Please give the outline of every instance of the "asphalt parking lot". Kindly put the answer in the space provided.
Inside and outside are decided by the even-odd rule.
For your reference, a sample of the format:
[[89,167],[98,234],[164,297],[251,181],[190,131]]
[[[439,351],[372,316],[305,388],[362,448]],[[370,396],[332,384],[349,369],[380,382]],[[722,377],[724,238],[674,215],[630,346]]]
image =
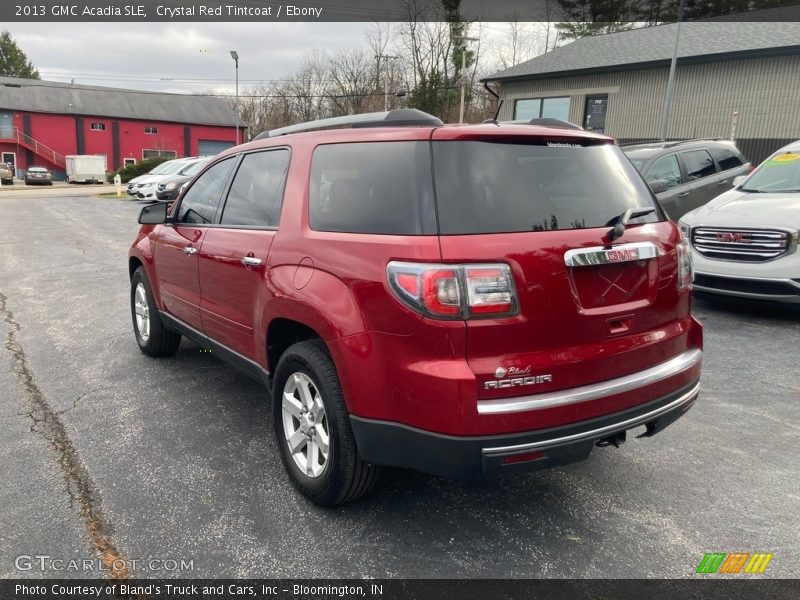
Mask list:
[[273,438],[268,396],[263,388],[185,339],[175,357],[156,361],[139,353],[130,327],[127,249],[137,229],[138,202],[74,196],[4,192],[0,197],[0,375],[0,577],[83,576],[92,574],[17,569],[17,556],[42,555],[69,560],[106,556],[140,560],[192,560],[192,571],[140,571],[138,576],[201,577],[597,577],[692,577],[705,552],[763,551],[775,554],[764,576],[800,578],[800,372],[798,354],[800,311],[696,299],[695,312],[705,325],[706,350],[701,398],[687,416],[656,437],[598,450],[582,464],[509,479],[463,483],[397,470],[385,472],[374,493],[358,503],[327,511],[309,504],[293,490],[283,470]]

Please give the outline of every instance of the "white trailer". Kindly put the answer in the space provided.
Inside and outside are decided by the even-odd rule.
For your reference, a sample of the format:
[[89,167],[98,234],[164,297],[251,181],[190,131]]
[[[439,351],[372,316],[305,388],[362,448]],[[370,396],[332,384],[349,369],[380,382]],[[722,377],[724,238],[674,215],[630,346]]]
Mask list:
[[67,182],[72,183],[104,183],[106,178],[106,160],[104,156],[92,155],[68,155],[65,157]]

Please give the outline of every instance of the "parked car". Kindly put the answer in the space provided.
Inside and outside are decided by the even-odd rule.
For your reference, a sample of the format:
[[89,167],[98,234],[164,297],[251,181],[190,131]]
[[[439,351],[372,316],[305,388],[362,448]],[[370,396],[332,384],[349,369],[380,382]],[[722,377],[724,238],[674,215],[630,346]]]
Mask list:
[[13,167],[5,163],[0,163],[0,182],[4,185],[13,185],[14,172]]
[[708,202],[721,192],[731,188],[734,177],[749,173],[753,168],[732,141],[724,140],[692,140],[686,141],[625,145],[622,149],[634,165],[643,175],[670,217],[676,220],[686,213]]
[[136,188],[136,195],[138,199],[156,200],[157,187],[160,182],[172,176],[181,174],[186,172],[197,163],[204,160],[196,157],[191,157],[183,159],[161,173],[144,178],[137,183]]
[[595,446],[619,446],[628,431],[643,426],[642,436],[654,435],[685,413],[698,396],[703,329],[690,313],[692,273],[688,243],[655,202],[644,181],[611,138],[574,129],[510,124],[445,126],[436,118],[413,109],[332,119],[280,129],[217,155],[189,184],[177,202],[151,204],[141,209],[139,232],[130,249],[131,311],[136,342],[148,356],[173,355],[184,335],[258,379],[272,390],[275,435],[285,468],[300,491],[320,505],[335,505],[362,496],[373,486],[380,465],[410,468],[448,477],[471,478],[534,470],[584,460]]
[[185,167],[176,174],[165,178],[159,181],[156,186],[156,196],[158,200],[165,201],[174,201],[178,196],[184,184],[192,179],[208,162],[211,158],[201,158]]
[[800,255],[797,251],[800,228],[800,140],[780,149],[763,162],[751,175],[738,177],[735,181],[736,187],[722,194],[706,205],[681,217],[680,226],[686,237],[691,240],[693,258],[697,269],[695,289],[706,293],[791,303],[800,303]]
[[53,181],[51,172],[47,168],[32,166],[26,170],[24,179],[26,185],[33,185],[37,184],[42,185],[52,185]]
[[147,173],[136,177],[130,180],[127,185],[127,192],[130,196],[137,197],[137,184],[151,176],[162,174],[168,170],[175,168],[176,164],[181,163],[187,159],[181,158],[179,159],[174,159],[162,162],[157,165]]

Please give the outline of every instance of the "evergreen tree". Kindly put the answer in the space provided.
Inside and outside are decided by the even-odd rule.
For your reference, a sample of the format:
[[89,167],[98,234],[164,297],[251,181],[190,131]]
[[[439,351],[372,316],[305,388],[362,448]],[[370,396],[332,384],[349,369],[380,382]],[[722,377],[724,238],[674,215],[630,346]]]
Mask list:
[[5,30],[0,35],[0,76],[25,78],[34,79],[40,79],[39,73],[25,54],[19,47],[9,31]]

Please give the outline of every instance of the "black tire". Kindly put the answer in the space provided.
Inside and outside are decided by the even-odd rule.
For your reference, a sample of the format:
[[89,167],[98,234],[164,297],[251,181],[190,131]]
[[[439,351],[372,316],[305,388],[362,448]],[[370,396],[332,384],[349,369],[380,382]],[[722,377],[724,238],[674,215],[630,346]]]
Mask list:
[[[275,434],[284,465],[294,485],[307,497],[318,505],[329,507],[353,501],[371,491],[379,475],[379,468],[363,461],[359,456],[335,367],[323,343],[318,340],[301,342],[293,345],[282,355],[276,368],[272,392]],[[311,477],[302,470],[295,461],[288,445],[283,416],[283,394],[287,381],[296,374],[305,374],[317,390],[325,409],[329,444],[329,452],[321,474]],[[306,456],[309,451],[306,445]]]
[[[141,351],[149,356],[158,357],[170,356],[176,352],[180,344],[181,338],[180,334],[166,328],[160,318],[153,296],[152,291],[144,267],[139,266],[134,273],[131,282],[131,312],[134,331],[137,343]],[[137,301],[137,290],[141,284],[143,289],[149,322],[149,332],[145,339],[137,323],[136,305]]]

